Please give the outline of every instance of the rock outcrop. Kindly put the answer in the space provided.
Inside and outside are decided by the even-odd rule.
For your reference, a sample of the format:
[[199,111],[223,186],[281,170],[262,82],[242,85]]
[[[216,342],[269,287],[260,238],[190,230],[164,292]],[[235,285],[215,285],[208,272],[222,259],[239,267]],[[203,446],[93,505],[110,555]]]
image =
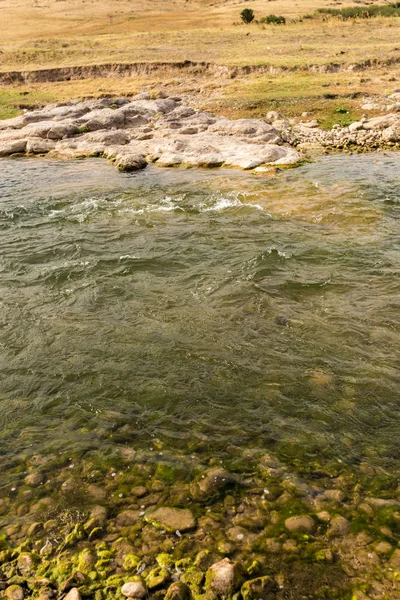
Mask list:
[[204,112],[200,112],[182,104],[180,98],[166,98],[150,99],[150,95],[143,93],[131,99],[121,98],[71,102],[61,105],[50,105],[40,110],[30,111],[18,117],[0,122],[0,157],[18,154],[49,154],[54,157],[67,158],[90,156],[103,156],[112,160],[121,171],[132,171],[144,168],[150,162],[163,166],[217,167],[222,166],[252,169],[262,165],[289,165],[297,163],[301,157],[299,153],[288,145],[280,132],[266,121],[253,119],[232,120]]

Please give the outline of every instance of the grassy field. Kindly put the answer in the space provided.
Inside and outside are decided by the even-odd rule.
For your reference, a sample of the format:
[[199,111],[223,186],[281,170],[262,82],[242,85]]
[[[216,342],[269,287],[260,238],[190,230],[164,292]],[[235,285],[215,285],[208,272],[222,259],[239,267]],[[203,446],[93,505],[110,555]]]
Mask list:
[[[301,18],[321,8],[339,8],[340,2],[325,0],[276,0],[248,2],[206,2],[190,0],[166,0],[162,3],[115,0],[111,3],[100,0],[0,0],[0,21],[3,27],[0,42],[0,71],[35,70],[50,67],[122,63],[193,60],[228,65],[264,65],[272,72],[267,74],[253,73],[233,79],[202,73],[198,75],[154,72],[145,77],[113,78],[0,87],[0,119],[13,116],[25,108],[48,102],[106,94],[131,94],[143,89],[156,90],[162,87],[177,93],[194,93],[200,105],[234,116],[253,115],[262,116],[268,110],[277,109],[287,116],[296,116],[307,110],[325,126],[359,116],[362,96],[389,93],[400,86],[400,18],[351,19],[347,21],[321,15],[311,20]],[[287,25],[240,24],[239,12],[245,7],[252,7],[258,19],[271,13],[285,16]],[[367,59],[373,61],[370,67],[360,70]],[[322,72],[332,70],[332,64],[339,72]]]

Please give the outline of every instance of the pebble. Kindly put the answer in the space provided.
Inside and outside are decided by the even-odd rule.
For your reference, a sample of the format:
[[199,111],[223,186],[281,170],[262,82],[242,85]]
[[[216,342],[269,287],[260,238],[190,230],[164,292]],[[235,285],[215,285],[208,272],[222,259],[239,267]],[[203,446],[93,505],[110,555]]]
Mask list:
[[142,599],[147,595],[147,591],[144,585],[141,581],[132,581],[124,584],[121,589],[121,592],[123,596],[130,598]]
[[24,598],[24,591],[22,587],[18,585],[11,585],[5,590],[5,594],[8,600],[23,600]]

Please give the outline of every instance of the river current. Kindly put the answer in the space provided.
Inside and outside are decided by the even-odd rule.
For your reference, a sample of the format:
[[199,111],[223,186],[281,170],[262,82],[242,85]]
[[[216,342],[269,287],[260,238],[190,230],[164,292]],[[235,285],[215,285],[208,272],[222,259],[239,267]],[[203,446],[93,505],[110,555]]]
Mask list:
[[367,463],[393,476],[399,472],[400,290],[400,155],[384,153],[359,156],[333,155],[293,170],[262,176],[230,170],[164,170],[153,166],[136,174],[121,174],[101,159],[61,162],[39,159],[9,159],[0,161],[0,466],[2,487],[10,482],[9,474],[21,456],[96,452],[110,457],[122,445],[152,448],[154,439],[185,452],[206,452],[229,464],[237,459],[237,449],[265,448],[294,466],[340,463],[351,469]]

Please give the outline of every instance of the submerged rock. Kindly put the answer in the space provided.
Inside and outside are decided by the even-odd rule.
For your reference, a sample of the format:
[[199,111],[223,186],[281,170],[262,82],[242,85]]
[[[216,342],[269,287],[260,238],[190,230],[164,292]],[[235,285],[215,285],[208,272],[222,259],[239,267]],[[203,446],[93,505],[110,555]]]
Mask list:
[[155,526],[156,527],[164,529],[170,532],[176,532],[174,531],[184,532],[194,528],[196,525],[196,520],[192,513],[189,509],[181,509],[169,507],[161,507],[149,513],[144,517],[145,521]]
[[226,488],[233,485],[238,482],[238,479],[232,474],[220,468],[215,468],[208,471],[196,482],[191,487],[191,492],[195,500],[204,500],[220,492]]
[[330,522],[330,526],[328,530],[328,535],[335,537],[340,537],[345,535],[349,532],[350,528],[350,523],[347,519],[340,515],[336,515],[332,517]]
[[289,518],[285,520],[285,526],[288,531],[292,532],[312,534],[316,528],[316,524],[313,518],[307,515],[300,516],[294,516]]

